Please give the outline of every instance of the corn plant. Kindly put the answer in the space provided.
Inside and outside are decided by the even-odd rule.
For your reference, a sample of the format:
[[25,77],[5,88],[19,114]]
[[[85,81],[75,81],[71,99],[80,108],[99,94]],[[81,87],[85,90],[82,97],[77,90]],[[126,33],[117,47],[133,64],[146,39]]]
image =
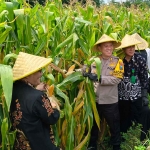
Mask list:
[[[81,72],[75,71],[81,68],[84,63],[88,63],[90,58],[98,54],[91,50],[94,44],[102,34],[106,33],[115,39],[120,41],[125,34],[131,34],[137,32],[150,43],[149,31],[150,27],[149,21],[150,13],[148,6],[139,6],[127,8],[123,5],[116,5],[112,4],[108,5],[103,5],[99,7],[94,6],[92,1],[88,1],[84,6],[74,1],[68,5],[62,5],[61,0],[53,0],[49,1],[43,6],[37,3],[33,8],[23,0],[11,0],[7,2],[0,0],[0,51],[1,73],[1,85],[0,92],[1,96],[0,103],[0,116],[1,134],[0,138],[1,142],[1,149],[11,149],[15,138],[15,132],[10,131],[11,127],[9,116],[9,108],[11,100],[12,82],[11,68],[8,66],[13,66],[17,54],[21,51],[36,55],[47,57],[50,57],[54,60],[50,67],[50,71],[45,70],[45,74],[43,81],[50,85],[54,85],[55,89],[54,91],[57,98],[61,103],[61,117],[56,126],[53,127],[57,144],[61,146],[63,149],[70,150],[77,150],[81,149],[85,150],[88,142],[93,121],[93,117],[95,117],[98,125],[100,121],[98,115],[95,104],[95,97],[92,82],[82,76]],[[9,80],[3,80],[3,73],[3,72],[8,71]],[[114,51],[114,54],[123,58],[122,51]],[[67,74],[69,71],[70,66],[74,66],[72,72]],[[6,85],[10,88],[6,90]]]
[[9,118],[9,109],[11,101],[12,89],[13,80],[12,79],[12,70],[10,66],[0,64],[0,72],[1,80],[0,84],[1,88],[0,93],[1,93],[0,102],[0,125],[1,129],[0,136],[0,143],[2,143],[2,145],[0,145],[0,149],[4,150],[6,149],[11,150],[13,147],[14,142],[15,138],[15,131],[11,131],[11,126]]

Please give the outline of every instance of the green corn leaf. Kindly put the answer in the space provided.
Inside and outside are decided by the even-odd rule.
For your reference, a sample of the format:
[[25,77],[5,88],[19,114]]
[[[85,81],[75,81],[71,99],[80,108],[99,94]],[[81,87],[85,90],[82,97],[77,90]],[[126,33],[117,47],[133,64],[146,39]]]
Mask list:
[[12,27],[6,25],[5,27],[5,31],[0,35],[0,44],[4,42],[8,35],[10,31],[11,29],[12,31]]
[[46,44],[47,40],[47,38],[45,34],[42,38],[41,36],[41,38],[38,42],[38,44],[34,51],[36,56],[37,55],[42,51],[42,50]]
[[72,58],[74,58],[75,53],[75,49],[72,44],[71,42],[70,44],[68,44],[66,48],[65,48],[63,53],[62,51],[62,54],[65,59],[69,59],[72,54]]
[[91,25],[93,24],[89,21],[84,20],[83,18],[75,17],[75,21],[86,24],[87,25]]
[[70,35],[66,40],[59,44],[55,50],[55,53],[53,54],[58,54],[60,52],[61,48],[65,47],[66,46],[71,43],[74,45],[75,45],[75,43],[78,39],[78,37],[76,33],[74,33]]
[[100,79],[101,71],[101,62],[100,58],[96,57],[95,59],[94,57],[95,64],[96,62],[96,67],[98,79]]
[[106,11],[105,14],[105,16],[109,16],[114,20],[115,20],[115,16],[114,16],[113,12],[109,11]]
[[55,83],[55,79],[53,75],[54,74],[48,74],[46,77],[49,79],[51,84],[54,84]]
[[79,80],[83,80],[84,79],[82,74],[80,73],[82,72],[75,72],[65,78],[62,83],[61,83],[57,85],[59,88],[63,88],[69,84],[73,83]]
[[[2,150],[6,150],[7,148],[6,148],[6,145],[9,144],[7,143],[7,133],[8,133],[8,119],[7,118],[3,119],[3,121],[2,121],[2,126],[1,126],[1,134],[2,134]],[[7,144],[6,143],[7,143]]]
[[15,140],[16,138],[16,130],[14,131],[8,133],[8,134],[10,145],[10,149],[13,149]]
[[13,53],[9,54],[7,54],[4,58],[3,62],[6,66],[11,58],[12,58],[16,59],[18,55]]
[[112,25],[109,23],[105,21],[103,27],[103,33],[108,34],[109,35],[112,31]]
[[57,129],[57,125],[53,125],[52,127],[53,131],[56,144],[56,146],[59,146],[60,142],[59,134]]
[[64,113],[68,120],[70,120],[72,115],[72,108],[70,104],[68,96],[61,91],[58,86],[55,86],[55,90],[56,94],[65,100],[64,111]]
[[[7,11],[8,9],[8,14],[9,22],[10,22],[14,20],[14,12],[13,11],[14,7],[12,2],[5,2],[6,6]],[[14,22],[13,22],[10,24],[13,30],[15,29],[15,27]]]
[[[90,92],[86,90],[85,94],[85,98],[84,103],[85,103],[84,106],[85,114],[83,120],[83,122],[81,123],[85,124],[89,116],[91,116],[93,119],[93,115],[92,106],[91,99],[90,98],[92,97],[90,97],[88,92]],[[87,83],[85,83],[85,89],[87,85]],[[87,82],[87,80],[89,80],[87,77],[86,81]]]
[[95,120],[99,129],[100,129],[100,120],[98,112],[96,106],[96,102],[95,98],[96,100],[95,96],[93,84],[90,80],[86,80],[88,81],[85,87],[86,87],[87,93],[88,96],[86,97],[88,97],[90,102],[92,106],[93,111]]
[[[46,32],[46,27],[44,23],[43,17],[41,16],[39,11],[36,12],[37,19],[44,32],[45,34]],[[43,13],[43,12],[42,11],[42,13]]]
[[89,55],[89,53],[87,45],[83,40],[83,39],[80,38],[79,40],[79,44],[81,47],[81,48],[86,55]]
[[95,43],[95,31],[92,31],[92,35],[90,35],[90,46],[89,44],[91,50],[92,47]]
[[110,36],[117,41],[118,34],[116,33],[111,33]]
[[128,11],[129,22],[131,31],[132,30],[134,29],[134,24],[133,15],[129,12]]
[[13,81],[13,77],[12,70],[10,66],[0,64],[0,73],[2,86],[4,94],[6,101],[7,106],[8,108],[8,112],[10,107],[11,102],[12,94]]
[[[30,18],[35,18],[36,13],[38,10],[40,5],[38,4],[37,4],[31,9],[30,10],[29,14]],[[31,25],[34,25],[35,23],[35,19],[31,19]]]
[[65,149],[68,150],[73,150],[74,146],[74,135],[75,121],[74,117],[73,115],[69,121],[69,127],[67,141],[67,145]]
[[25,26],[24,24],[25,28],[25,35],[24,33],[25,37],[25,42],[24,40],[25,44],[26,45],[30,45],[32,41],[31,42],[32,38],[31,35],[31,31],[30,18],[27,14],[25,17]]
[[85,64],[91,65],[93,62],[95,62],[96,66],[96,68],[98,79],[100,79],[101,71],[101,61],[99,57],[93,57],[89,60],[91,61],[87,61],[89,62]]
[[2,22],[2,16],[3,18],[6,14],[7,16],[9,12],[7,11],[9,10],[3,10],[0,14],[0,21],[1,19],[0,27],[1,27],[3,23]]
[[88,5],[87,8],[87,17],[85,17],[89,20],[93,17],[94,9],[95,8],[91,5]]
[[2,125],[2,121],[4,116],[3,117],[3,113],[2,102],[0,105],[0,127]]
[[50,29],[49,29],[51,26],[51,20],[54,19],[55,19],[54,16],[54,12],[45,11],[44,13],[45,15],[43,16],[45,16],[44,20],[46,32],[47,34],[48,32]]
[[39,40],[38,35],[35,29],[34,31],[34,28],[31,28],[31,33],[33,37],[33,41],[34,40],[38,42]]
[[24,36],[24,26],[25,22],[24,17],[24,9],[18,9],[14,10],[15,17],[17,17],[16,22],[17,28],[16,26],[17,30],[18,38],[22,45],[25,45],[24,42],[25,41]]

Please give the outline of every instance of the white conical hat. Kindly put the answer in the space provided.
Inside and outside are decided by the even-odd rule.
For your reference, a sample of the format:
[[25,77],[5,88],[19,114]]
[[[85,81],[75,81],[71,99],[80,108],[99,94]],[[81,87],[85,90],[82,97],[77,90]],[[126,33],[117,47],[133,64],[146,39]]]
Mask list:
[[92,49],[92,50],[97,51],[98,51],[98,50],[97,46],[102,43],[109,42],[113,42],[114,48],[114,49],[118,47],[118,45],[119,47],[121,43],[116,41],[116,40],[105,34],[103,34],[99,40],[95,43]]
[[15,62],[13,69],[13,79],[14,81],[17,80],[21,79],[36,72],[51,63],[52,59],[50,58],[46,58],[42,57],[29,54],[23,52],[19,52],[19,54]]
[[117,48],[115,49],[119,49],[126,48],[127,47],[136,45],[142,43],[130,35],[126,34],[122,40],[121,43],[121,45]]
[[144,39],[137,33],[132,34],[134,35],[130,35],[139,41],[141,42],[141,44],[137,44],[135,47],[136,50],[146,50],[144,49],[148,48],[148,42]]

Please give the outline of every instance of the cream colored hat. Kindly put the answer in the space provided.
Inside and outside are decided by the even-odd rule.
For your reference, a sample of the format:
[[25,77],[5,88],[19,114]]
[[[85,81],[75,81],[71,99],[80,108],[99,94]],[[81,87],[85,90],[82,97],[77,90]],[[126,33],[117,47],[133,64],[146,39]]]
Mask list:
[[17,80],[21,79],[36,72],[51,63],[52,59],[50,58],[46,58],[42,57],[29,54],[23,52],[19,52],[19,54],[15,62],[13,69],[13,79],[14,81]]
[[114,48],[114,49],[118,47],[118,45],[119,47],[121,43],[116,41],[116,40],[105,34],[103,34],[99,40],[95,43],[92,49],[92,50],[97,51],[98,51],[98,50],[97,46],[102,43],[109,42],[113,42]]
[[136,50],[146,50],[144,49],[148,48],[148,42],[144,39],[137,33],[132,34],[134,35],[130,35],[139,41],[141,42],[141,44],[137,44],[135,47]]
[[126,48],[127,47],[136,45],[141,43],[141,42],[130,35],[126,34],[122,40],[121,43],[121,45],[117,48],[115,49],[119,49]]

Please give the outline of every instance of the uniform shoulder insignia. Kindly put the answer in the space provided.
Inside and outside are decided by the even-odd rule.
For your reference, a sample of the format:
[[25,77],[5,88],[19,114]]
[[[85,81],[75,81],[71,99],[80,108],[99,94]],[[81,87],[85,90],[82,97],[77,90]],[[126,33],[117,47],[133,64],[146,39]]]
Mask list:
[[121,78],[122,79],[123,78],[124,70],[124,65],[122,60],[120,59],[119,59],[115,68],[114,73],[113,71],[113,76],[118,77],[116,78]]

